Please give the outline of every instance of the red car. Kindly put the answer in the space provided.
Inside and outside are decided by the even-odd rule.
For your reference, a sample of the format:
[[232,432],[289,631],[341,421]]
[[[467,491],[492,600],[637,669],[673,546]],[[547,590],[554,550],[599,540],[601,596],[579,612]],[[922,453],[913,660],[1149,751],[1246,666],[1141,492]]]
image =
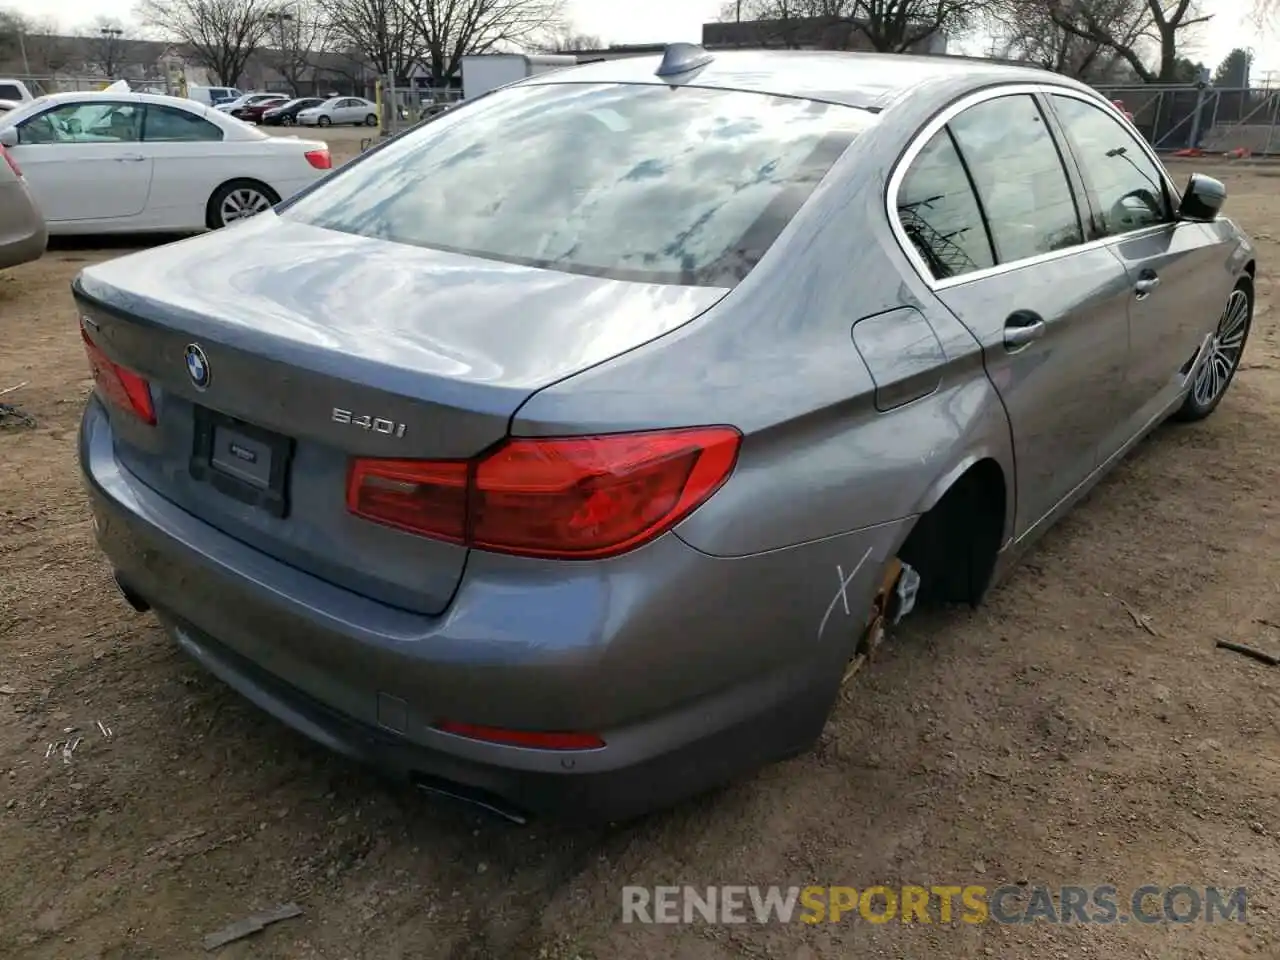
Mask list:
[[262,119],[262,114],[267,110],[281,105],[291,98],[281,95],[276,97],[262,99],[250,104],[232,110],[231,114],[237,118],[249,122],[260,123]]

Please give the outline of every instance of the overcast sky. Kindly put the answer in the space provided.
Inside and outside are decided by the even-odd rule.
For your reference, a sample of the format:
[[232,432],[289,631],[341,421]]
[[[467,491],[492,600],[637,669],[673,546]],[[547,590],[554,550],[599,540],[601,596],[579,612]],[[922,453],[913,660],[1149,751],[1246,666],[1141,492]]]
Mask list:
[[[618,43],[699,40],[701,23],[713,19],[721,8],[721,0],[567,0],[576,31],[600,36],[607,42]],[[1205,29],[1193,55],[1214,66],[1234,46],[1254,44],[1258,70],[1280,70],[1280,42],[1264,41],[1246,21],[1250,0],[1210,0],[1204,5],[1218,11],[1213,22]],[[34,16],[56,18],[63,29],[89,22],[102,15],[129,20],[134,0],[0,0],[0,7],[14,8]]]

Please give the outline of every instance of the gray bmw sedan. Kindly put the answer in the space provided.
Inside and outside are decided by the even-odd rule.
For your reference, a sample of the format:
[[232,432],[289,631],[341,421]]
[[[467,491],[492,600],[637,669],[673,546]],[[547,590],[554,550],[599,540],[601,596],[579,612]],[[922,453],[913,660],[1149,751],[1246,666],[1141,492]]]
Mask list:
[[377,147],[289,201],[229,229],[86,268],[73,285],[95,383],[78,442],[100,543],[135,609],[153,610],[184,650],[261,707],[331,748],[518,820],[537,812],[616,820],[660,807],[807,748],[819,734],[844,680],[917,602],[978,602],[989,585],[1146,433],[1168,419],[1199,420],[1217,408],[1241,359],[1254,308],[1254,246],[1222,212],[1223,184],[1198,174],[1179,187],[1131,123],[1092,88],[1050,73],[964,59],[821,52],[725,52],[675,44],[662,56],[608,61],[542,74],[473,100]]

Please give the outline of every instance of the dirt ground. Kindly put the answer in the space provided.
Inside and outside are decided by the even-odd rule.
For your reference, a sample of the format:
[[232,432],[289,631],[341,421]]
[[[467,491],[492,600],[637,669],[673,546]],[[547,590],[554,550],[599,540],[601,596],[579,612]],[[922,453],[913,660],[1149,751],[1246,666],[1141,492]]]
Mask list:
[[[1231,958],[1280,956],[1280,672],[1214,645],[1222,637],[1280,650],[1280,343],[1271,267],[1280,255],[1280,166],[1218,169],[1231,188],[1230,210],[1260,241],[1260,304],[1242,370],[1220,410],[1202,425],[1162,427],[1048,537],[982,609],[910,619],[871,671],[856,680],[814,752],[667,813],[608,830],[506,825],[441,806],[312,746],[201,671],[119,598],[95,549],[74,460],[74,434],[89,382],[67,286],[79,268],[125,250],[60,244],[40,262],[0,274],[0,385],[37,425],[0,428],[0,955],[39,958],[176,958],[202,956],[201,937],[260,909],[294,901],[304,913],[221,951],[220,957],[604,960],[760,958]],[[628,926],[620,923],[623,884],[986,884],[1245,885],[1249,922],[1184,925],[873,925],[855,918],[837,924]],[[70,735],[83,738],[68,765],[47,746]]]

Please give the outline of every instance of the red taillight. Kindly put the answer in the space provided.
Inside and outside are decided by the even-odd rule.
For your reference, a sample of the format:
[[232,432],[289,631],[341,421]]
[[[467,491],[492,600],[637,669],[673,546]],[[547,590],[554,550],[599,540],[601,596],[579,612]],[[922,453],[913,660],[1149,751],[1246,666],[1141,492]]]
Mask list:
[[463,461],[370,460],[360,459],[351,463],[347,491],[347,508],[354,514],[411,532],[426,534],[435,538],[460,543],[464,542],[469,464]]
[[350,468],[347,492],[348,509],[355,515],[424,536],[502,553],[563,559],[596,559],[622,553],[660,536],[704,502],[726,481],[736,462],[741,436],[735,428],[721,426],[587,437],[508,439],[474,461],[354,460]]
[[602,748],[605,744],[603,740],[595,734],[566,732],[543,732],[512,730],[451,721],[442,721],[436,724],[436,729],[467,738],[506,745],[549,750],[586,750]]
[[105,399],[122,409],[133,414],[149,425],[154,425],[156,421],[149,385],[145,379],[111,361],[92,341],[82,326],[82,336],[89,363],[97,388]]
[[331,154],[327,149],[319,149],[306,152],[305,157],[313,168],[323,170],[327,170],[332,168]]
[[22,177],[22,172],[16,161],[3,145],[0,145],[0,159],[3,159],[17,177]]

